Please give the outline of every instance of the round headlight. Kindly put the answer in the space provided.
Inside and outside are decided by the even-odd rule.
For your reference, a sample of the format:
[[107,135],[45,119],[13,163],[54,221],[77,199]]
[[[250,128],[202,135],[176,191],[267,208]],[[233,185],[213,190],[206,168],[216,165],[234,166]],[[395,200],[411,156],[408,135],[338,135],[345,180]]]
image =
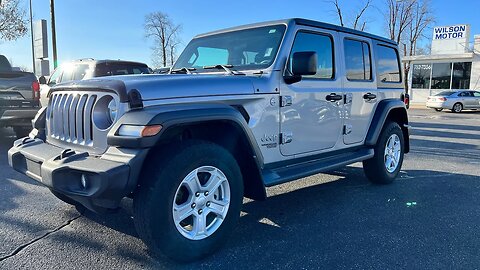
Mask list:
[[117,105],[114,99],[113,99],[109,102],[108,107],[109,116],[111,123],[114,123],[116,119],[117,115]]
[[118,112],[118,108],[116,102],[113,97],[109,96],[103,96],[97,100],[94,106],[92,119],[94,124],[97,128],[102,130],[106,130],[112,126],[115,121],[117,117]]

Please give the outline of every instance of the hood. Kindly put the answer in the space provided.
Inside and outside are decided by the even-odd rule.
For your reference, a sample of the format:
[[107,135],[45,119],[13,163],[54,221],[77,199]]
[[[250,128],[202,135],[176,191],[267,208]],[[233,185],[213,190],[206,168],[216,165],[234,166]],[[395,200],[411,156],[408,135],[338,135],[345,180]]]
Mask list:
[[234,76],[228,75],[206,75],[202,74],[192,75],[155,75],[132,75],[105,77],[67,83],[56,85],[51,91],[71,89],[90,89],[88,90],[101,89],[112,90],[118,93],[122,101],[126,100],[128,93],[134,89],[140,93],[143,101],[162,99],[167,99],[187,97],[215,96],[222,95],[231,95],[254,94],[254,86],[251,77],[239,75]]

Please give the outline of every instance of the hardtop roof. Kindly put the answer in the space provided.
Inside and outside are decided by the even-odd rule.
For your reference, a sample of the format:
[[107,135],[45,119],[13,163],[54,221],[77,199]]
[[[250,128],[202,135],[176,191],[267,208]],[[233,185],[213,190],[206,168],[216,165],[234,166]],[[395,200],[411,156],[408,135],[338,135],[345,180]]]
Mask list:
[[279,24],[294,25],[294,24],[320,28],[325,29],[366,37],[392,45],[397,46],[396,42],[391,40],[384,37],[353,29],[332,24],[311,20],[300,18],[293,18],[289,19],[279,20],[273,21],[269,21],[251,24],[228,28],[215,31],[209,32],[195,36],[194,38],[196,38],[223,33],[240,30],[257,27],[267,26]]

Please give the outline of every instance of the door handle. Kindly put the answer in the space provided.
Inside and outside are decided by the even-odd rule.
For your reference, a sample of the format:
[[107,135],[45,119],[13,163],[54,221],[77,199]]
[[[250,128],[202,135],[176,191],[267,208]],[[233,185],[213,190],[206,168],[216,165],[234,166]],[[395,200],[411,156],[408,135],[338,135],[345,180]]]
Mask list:
[[375,99],[377,97],[376,95],[371,93],[368,93],[364,95],[363,98],[364,99],[368,101]]
[[343,99],[343,96],[342,95],[338,95],[334,93],[332,93],[326,96],[326,100],[331,102],[335,102],[339,101]]

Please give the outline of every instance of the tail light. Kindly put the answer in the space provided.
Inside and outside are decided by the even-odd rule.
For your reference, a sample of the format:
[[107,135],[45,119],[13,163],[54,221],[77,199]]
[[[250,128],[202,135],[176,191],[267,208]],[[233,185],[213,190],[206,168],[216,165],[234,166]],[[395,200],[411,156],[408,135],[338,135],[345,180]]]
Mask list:
[[405,93],[406,94],[402,94],[401,98],[405,104],[407,109],[409,108],[409,103],[410,101],[409,94]]
[[437,99],[441,101],[445,101],[448,100],[444,97],[441,97]]
[[32,84],[32,98],[35,100],[39,100],[40,98],[40,85],[38,81],[34,81]]

